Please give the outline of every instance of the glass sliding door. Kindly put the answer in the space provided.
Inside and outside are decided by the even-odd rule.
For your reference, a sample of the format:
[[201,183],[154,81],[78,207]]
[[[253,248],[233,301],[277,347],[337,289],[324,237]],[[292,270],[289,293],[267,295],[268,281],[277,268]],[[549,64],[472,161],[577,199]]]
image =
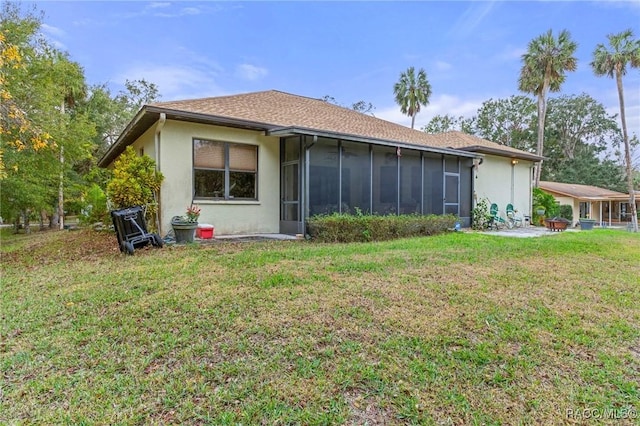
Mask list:
[[460,209],[459,216],[464,227],[471,227],[471,216],[473,185],[473,175],[472,171],[473,161],[468,158],[460,158]]
[[445,158],[444,195],[445,193],[444,202],[445,214],[453,214],[459,216],[460,212],[460,183],[459,162],[459,158],[447,156]]
[[280,232],[290,234],[304,233],[304,229],[302,217],[300,198],[301,192],[301,142],[300,137],[292,137],[281,140],[281,202],[280,225]]

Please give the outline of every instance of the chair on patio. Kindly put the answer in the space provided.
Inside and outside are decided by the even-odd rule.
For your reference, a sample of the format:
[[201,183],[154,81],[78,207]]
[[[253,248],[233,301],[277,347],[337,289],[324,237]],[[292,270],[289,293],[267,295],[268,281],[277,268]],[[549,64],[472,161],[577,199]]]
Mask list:
[[523,218],[519,216],[516,215],[516,211],[511,203],[509,203],[506,207],[506,211],[507,219],[509,222],[510,228],[514,226],[519,227],[523,225]]
[[500,216],[498,207],[496,203],[492,203],[490,207],[490,218],[488,226],[489,230],[490,229],[494,227],[497,231],[500,227],[500,226],[504,226],[506,222],[505,219]]

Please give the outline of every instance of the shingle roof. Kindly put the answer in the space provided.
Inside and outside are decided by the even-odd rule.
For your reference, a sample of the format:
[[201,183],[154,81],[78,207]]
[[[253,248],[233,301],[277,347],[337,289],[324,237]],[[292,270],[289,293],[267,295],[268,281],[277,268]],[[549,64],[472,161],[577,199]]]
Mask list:
[[497,155],[526,158],[534,160],[538,158],[532,154],[505,146],[457,131],[440,134],[429,134],[329,103],[322,100],[272,90],[228,96],[156,103],[152,106],[168,109],[230,118],[268,124],[276,126],[312,129],[347,135],[441,148],[467,149],[476,147],[494,150]]
[[540,181],[539,188],[543,190],[561,195],[569,196],[573,198],[589,200],[629,199],[629,195],[627,194],[598,187],[594,186],[577,184],[563,183],[544,181]]
[[159,119],[161,113],[166,113],[167,119],[226,125],[269,131],[289,129],[302,130],[333,135],[347,139],[351,137],[375,141],[423,146],[435,149],[455,149],[537,161],[541,158],[530,153],[512,148],[459,132],[449,132],[442,134],[429,134],[317,99],[296,95],[274,90],[225,96],[154,103],[144,107],[130,123],[116,142],[99,161],[99,166],[107,166],[129,145],[133,142]]
[[475,152],[488,153],[498,153],[502,155],[519,158],[527,158],[535,161],[541,158],[537,155],[514,148],[483,139],[476,136],[458,131],[451,131],[435,135],[439,142],[451,148],[467,150],[471,150]]

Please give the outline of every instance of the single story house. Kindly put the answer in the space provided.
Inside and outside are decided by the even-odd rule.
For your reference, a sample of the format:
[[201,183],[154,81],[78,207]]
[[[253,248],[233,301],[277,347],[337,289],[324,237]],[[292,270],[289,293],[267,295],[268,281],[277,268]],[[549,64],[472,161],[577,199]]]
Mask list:
[[469,226],[474,201],[485,198],[498,204],[503,211],[509,202],[526,215],[531,212],[532,168],[541,157],[459,132],[451,132],[435,135],[412,129],[316,99],[271,90],[227,96],[155,103],[142,108],[98,163],[109,168],[129,144],[140,154],[152,157],[165,177],[159,196],[160,231],[163,235],[170,230],[171,217],[184,214],[187,206],[195,204],[201,208],[200,222],[214,224],[217,234],[263,233],[305,233],[305,219],[313,215],[336,212],[386,214],[454,214],[460,217],[464,225]]
[[[588,185],[540,181],[539,188],[553,195],[558,203],[572,206],[574,223],[580,218],[589,218],[594,219],[601,225],[607,225],[618,224],[622,222],[629,222],[631,219],[629,202],[630,198],[628,194]],[[638,197],[639,192],[636,190],[636,209],[640,212],[640,200]]]

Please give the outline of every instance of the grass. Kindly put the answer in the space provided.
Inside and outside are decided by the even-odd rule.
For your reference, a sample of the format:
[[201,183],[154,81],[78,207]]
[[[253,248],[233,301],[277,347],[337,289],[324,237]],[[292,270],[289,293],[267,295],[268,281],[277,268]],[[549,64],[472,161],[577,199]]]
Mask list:
[[553,424],[585,421],[579,417],[567,418],[567,413],[607,413],[623,424],[637,424],[640,401],[640,236],[620,231],[598,230],[531,239],[515,239],[471,233],[373,243],[335,245],[301,242],[227,243],[137,251],[133,258],[118,254],[114,236],[86,231],[39,233],[27,237],[2,234],[1,351],[2,389],[0,424]]

